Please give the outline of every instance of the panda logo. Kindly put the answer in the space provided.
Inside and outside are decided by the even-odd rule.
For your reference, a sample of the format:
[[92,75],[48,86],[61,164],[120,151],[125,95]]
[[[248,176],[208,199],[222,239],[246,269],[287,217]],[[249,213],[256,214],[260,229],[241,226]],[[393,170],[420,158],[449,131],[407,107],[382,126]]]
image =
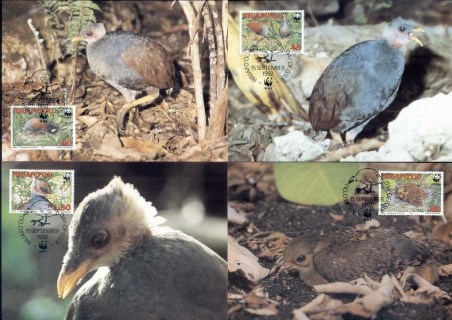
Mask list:
[[441,175],[438,173],[433,176],[433,180],[435,183],[439,183],[441,179]]
[[266,88],[270,88],[272,85],[272,79],[268,77],[268,79],[267,77],[264,81],[264,85],[265,83]]
[[296,12],[295,14],[294,12],[293,19],[295,22],[299,22],[301,18],[301,14],[298,12]]

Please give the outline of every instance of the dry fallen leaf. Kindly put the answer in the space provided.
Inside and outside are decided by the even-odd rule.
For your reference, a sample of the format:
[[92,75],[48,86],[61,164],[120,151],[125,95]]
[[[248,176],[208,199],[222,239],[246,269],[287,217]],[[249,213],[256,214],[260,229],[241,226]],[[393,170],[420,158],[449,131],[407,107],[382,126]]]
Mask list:
[[450,247],[452,247],[452,221],[450,221],[445,224],[441,223],[441,224],[436,225],[432,232],[432,238],[441,240],[445,243]]
[[329,214],[334,221],[342,221],[344,219],[344,215],[342,215],[330,212]]
[[442,276],[448,276],[452,275],[452,264],[447,264],[449,265],[443,265],[439,267],[439,275]]
[[246,213],[242,211],[238,211],[234,208],[230,206],[228,206],[228,222],[234,223],[235,224],[242,225],[248,221]]
[[94,125],[99,119],[97,117],[89,116],[78,116],[77,119],[78,120],[85,124],[88,128]]
[[277,306],[275,302],[269,300],[265,295],[263,287],[255,287],[251,292],[246,294],[245,297],[247,308],[245,308],[246,311],[252,314],[264,316],[272,316],[277,314],[278,312]]
[[268,275],[269,270],[260,266],[258,262],[258,258],[251,252],[247,249],[239,245],[237,241],[232,237],[228,235],[228,272],[236,272],[244,276],[249,280],[253,282],[256,282],[261,279]]
[[263,239],[265,245],[262,250],[258,255],[258,257],[274,258],[282,256],[286,246],[290,239],[284,234],[280,232],[273,232]]

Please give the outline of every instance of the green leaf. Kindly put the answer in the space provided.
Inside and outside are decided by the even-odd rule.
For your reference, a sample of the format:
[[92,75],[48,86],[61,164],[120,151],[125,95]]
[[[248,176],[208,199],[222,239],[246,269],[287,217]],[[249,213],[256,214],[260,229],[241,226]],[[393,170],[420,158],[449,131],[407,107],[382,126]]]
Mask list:
[[286,200],[300,204],[307,205],[331,205],[343,201],[343,190],[344,186],[349,180],[360,168],[359,163],[277,163],[275,166],[275,178],[277,189],[281,196]]

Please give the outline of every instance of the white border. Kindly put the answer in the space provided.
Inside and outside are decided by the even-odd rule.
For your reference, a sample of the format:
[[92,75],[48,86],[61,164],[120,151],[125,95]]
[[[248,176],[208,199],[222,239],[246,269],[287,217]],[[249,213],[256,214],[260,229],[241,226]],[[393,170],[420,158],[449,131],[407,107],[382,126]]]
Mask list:
[[71,188],[72,192],[71,198],[72,196],[71,210],[67,211],[58,211],[59,213],[64,214],[73,214],[75,210],[74,205],[75,207],[74,198],[75,176],[75,170],[71,170],[57,169],[58,170],[50,169],[10,169],[9,176],[9,213],[12,214],[21,214],[25,213],[25,210],[12,210],[12,172],[14,171],[37,172],[67,172],[71,173],[72,177],[72,184]]
[[[76,107],[75,105],[61,106],[57,105],[53,106],[25,105],[15,105],[11,106],[10,131],[11,149],[14,150],[76,150],[76,144],[75,115]],[[13,110],[16,108],[72,108],[72,146],[15,146],[13,136],[13,120],[14,114]]]
[[[379,200],[378,202],[379,206],[378,211],[378,215],[387,216],[419,216],[423,215],[428,216],[444,216],[444,171],[405,171],[401,170],[397,171],[388,171],[382,170],[378,172],[382,180],[383,181],[379,185]],[[440,212],[435,213],[429,212],[391,212],[381,211],[381,184],[382,184],[384,179],[382,174],[386,173],[403,174],[409,173],[407,174],[437,174],[437,173],[441,175],[441,208]]]
[[304,27],[304,23],[305,11],[303,10],[242,10],[240,11],[239,12],[239,39],[240,37],[239,53],[243,55],[258,54],[260,53],[258,52],[245,52],[243,51],[242,42],[242,14],[245,13],[268,12],[300,12],[302,13],[301,22],[301,43],[302,47],[301,51],[292,52],[286,53],[288,52],[283,52],[273,53],[276,54],[292,54],[296,55],[301,54],[305,54]]

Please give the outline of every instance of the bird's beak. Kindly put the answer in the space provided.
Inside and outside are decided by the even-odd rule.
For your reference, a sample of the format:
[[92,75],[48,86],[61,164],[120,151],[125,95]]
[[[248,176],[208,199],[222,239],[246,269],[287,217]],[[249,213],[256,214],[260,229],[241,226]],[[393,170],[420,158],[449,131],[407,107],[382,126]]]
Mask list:
[[287,263],[283,263],[280,268],[278,272],[278,274],[283,272],[292,268],[292,265]]
[[73,290],[76,286],[79,281],[89,272],[92,264],[92,260],[86,260],[76,269],[70,273],[66,271],[64,265],[59,274],[57,282],[57,287],[58,297],[63,299],[67,297]]
[[410,31],[408,35],[410,39],[411,40],[416,42],[421,46],[423,46],[423,44],[420,40],[420,39],[416,37],[413,33],[414,32],[426,32],[423,29],[419,27],[415,27]]
[[77,37],[79,36],[72,38],[71,42],[74,43],[76,43],[84,40],[83,39],[82,37]]

